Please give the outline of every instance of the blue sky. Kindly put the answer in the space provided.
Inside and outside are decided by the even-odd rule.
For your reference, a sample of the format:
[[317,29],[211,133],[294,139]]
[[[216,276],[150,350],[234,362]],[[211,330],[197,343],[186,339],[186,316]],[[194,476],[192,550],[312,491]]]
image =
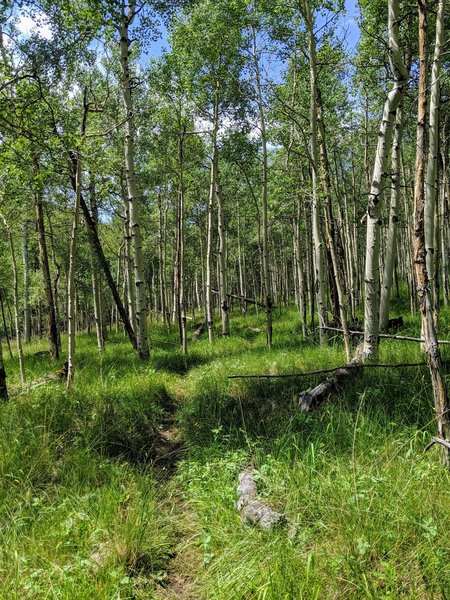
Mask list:
[[[357,24],[359,13],[358,4],[356,0],[345,0],[345,13],[340,17],[337,31],[338,35],[343,35],[345,31],[348,44],[351,49],[355,48],[359,38],[359,28]],[[163,26],[161,29],[161,37],[149,45],[146,52],[147,56],[159,56],[164,49],[168,49],[169,45],[167,41],[167,31]]]
[[[357,23],[359,13],[357,0],[345,0],[345,14],[341,15],[335,25],[335,29],[336,35],[340,38],[345,37],[347,48],[350,52],[355,49],[357,43],[359,38],[359,29]],[[18,22],[18,27],[23,35],[28,35],[32,32],[37,32],[43,37],[48,39],[52,36],[45,19],[37,20],[32,18],[23,12],[19,17]],[[167,31],[164,26],[161,26],[161,36],[155,41],[150,43],[147,47],[144,53],[143,62],[150,57],[155,57],[160,55],[164,49],[168,49],[169,45],[167,39]],[[272,67],[277,74],[281,72],[282,65],[273,62]],[[318,23],[319,28],[321,24],[319,18]]]

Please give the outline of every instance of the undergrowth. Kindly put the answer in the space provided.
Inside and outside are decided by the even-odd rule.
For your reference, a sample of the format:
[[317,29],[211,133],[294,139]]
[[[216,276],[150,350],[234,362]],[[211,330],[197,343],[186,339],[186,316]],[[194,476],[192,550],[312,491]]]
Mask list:
[[[450,596],[450,549],[446,539],[450,524],[450,478],[436,446],[424,455],[423,449],[436,430],[427,367],[365,370],[316,413],[304,415],[297,410],[297,393],[322,381],[326,374],[281,378],[229,379],[230,375],[305,373],[345,363],[341,342],[335,337],[325,349],[302,339],[296,312],[287,308],[274,319],[274,351],[266,351],[263,315],[232,315],[232,336],[209,345],[205,338],[191,344],[187,358],[178,350],[176,332],[168,333],[161,324],[152,324],[152,357],[146,365],[137,360],[123,335],[111,333],[104,356],[98,357],[94,336],[78,336],[76,385],[68,396],[63,384],[52,382],[28,393],[15,395],[0,408],[0,598],[170,598],[173,576],[191,583],[185,597],[223,600],[301,598],[446,598]],[[255,470],[260,496],[296,523],[296,535],[291,539],[284,530],[265,532],[242,524],[235,507],[237,475],[251,464]],[[175,413],[188,447],[174,475],[165,481],[153,464],[155,439],[165,413]],[[419,344],[389,341],[381,345],[380,363],[422,362]],[[58,368],[39,353],[46,346],[42,340],[26,346],[27,376],[30,381]],[[10,385],[20,384],[16,357],[5,361]],[[419,335],[418,319],[407,319],[403,334]],[[447,337],[449,318],[444,312],[440,335]]]

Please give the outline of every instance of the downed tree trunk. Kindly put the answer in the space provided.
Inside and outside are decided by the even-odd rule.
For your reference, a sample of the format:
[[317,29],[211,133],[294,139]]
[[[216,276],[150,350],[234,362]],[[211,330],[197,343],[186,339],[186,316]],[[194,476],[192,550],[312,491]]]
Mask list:
[[201,323],[194,332],[192,336],[192,340],[194,341],[198,339],[201,336],[205,329],[205,323]]
[[358,373],[363,361],[363,347],[361,344],[358,348],[353,358],[348,365],[338,369],[332,376],[326,379],[310,391],[303,391],[298,394],[298,403],[299,409],[303,412],[310,412],[318,408],[333,392],[337,391],[350,376]]
[[293,537],[296,531],[295,523],[283,514],[275,511],[265,504],[259,501],[257,497],[257,488],[252,470],[246,469],[239,474],[237,491],[238,495],[236,506],[244,523],[250,523],[264,530],[270,530],[276,527],[287,525],[289,526],[288,536]]
[[259,328],[252,327],[248,327],[248,330],[253,333],[261,333],[262,330]]
[[28,385],[18,388],[10,388],[9,391],[12,394],[21,393],[27,392],[50,381],[61,380],[66,380],[68,367],[68,361],[64,362],[64,363],[62,368],[46,376],[40,378],[32,382]]

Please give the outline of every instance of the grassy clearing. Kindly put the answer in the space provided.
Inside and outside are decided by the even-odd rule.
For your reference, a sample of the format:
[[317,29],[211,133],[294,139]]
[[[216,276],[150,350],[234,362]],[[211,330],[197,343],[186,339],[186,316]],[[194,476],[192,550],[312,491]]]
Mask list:
[[[447,598],[450,594],[450,549],[446,539],[450,524],[450,475],[441,465],[437,447],[423,455],[423,449],[435,429],[427,369],[368,370],[317,413],[303,416],[296,409],[296,394],[320,381],[323,376],[295,379],[228,380],[230,374],[279,373],[314,370],[343,364],[343,348],[338,341],[322,349],[301,340],[295,311],[286,311],[275,323],[273,352],[265,350],[262,318],[233,316],[233,337],[219,340],[211,347],[205,339],[192,344],[187,360],[178,351],[175,331],[169,336],[160,325],[153,326],[152,360],[144,366],[135,358],[122,335],[113,335],[100,362],[93,337],[80,335],[78,345],[79,366],[75,389],[68,398],[63,386],[55,382],[16,398],[0,409],[0,511],[1,527],[0,598],[158,598],[183,597],[227,600],[297,598]],[[244,465],[255,464],[260,495],[298,523],[297,537],[289,539],[284,531],[266,533],[241,524],[235,508],[237,475]],[[157,483],[151,461],[155,432],[164,412],[175,409],[189,448],[171,480]],[[419,345],[391,342],[382,345],[380,360],[388,363],[421,361]],[[43,343],[26,347],[29,380],[55,369],[43,356],[33,356]],[[10,385],[19,383],[16,359],[7,363]],[[418,335],[418,321],[408,324],[402,333]],[[447,336],[448,318],[444,315],[440,336]]]

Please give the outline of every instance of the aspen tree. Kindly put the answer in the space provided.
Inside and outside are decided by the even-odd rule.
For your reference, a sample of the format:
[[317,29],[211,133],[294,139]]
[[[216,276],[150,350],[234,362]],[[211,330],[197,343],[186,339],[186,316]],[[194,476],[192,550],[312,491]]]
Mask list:
[[0,213],[0,216],[4,223],[7,233],[11,257],[13,273],[13,289],[14,311],[14,318],[16,337],[16,342],[19,361],[19,365],[22,385],[26,384],[26,377],[24,357],[22,343],[22,338],[20,321],[19,300],[19,275],[17,267],[17,263],[13,237],[11,229],[4,215]]
[[339,315],[343,331],[344,343],[347,358],[350,362],[351,356],[351,349],[350,336],[347,317],[347,299],[345,298],[343,277],[341,277],[341,272],[337,250],[339,242],[336,230],[332,207],[331,186],[324,119],[323,110],[319,89],[316,85],[317,101],[317,108],[316,106],[318,128],[320,135],[320,153],[325,204],[325,227],[326,239],[331,260],[332,273],[336,287]]
[[54,298],[51,279],[46,240],[43,207],[43,193],[41,177],[37,160],[35,160],[34,165],[35,181],[34,188],[36,219],[39,245],[40,261],[43,275],[46,300],[46,311],[49,337],[50,347],[50,358],[56,361],[59,357],[59,352],[58,331]]
[[261,229],[262,272],[263,294],[266,316],[266,332],[268,349],[272,349],[272,308],[273,302],[269,263],[268,216],[268,162],[267,139],[264,102],[263,104],[262,86],[256,40],[256,31],[254,27],[252,28],[253,50],[253,57],[255,73],[255,80],[257,92],[257,100],[259,112],[260,131],[262,151],[262,193],[261,212],[262,216]]
[[[177,274],[176,278],[177,288],[177,307],[181,340],[183,354],[187,355],[187,329],[186,306],[185,279],[185,198],[184,171],[184,149],[185,127],[183,131],[179,131],[178,140],[178,237],[178,249]],[[181,129],[181,122],[179,126]]]
[[385,100],[382,118],[378,134],[378,139],[366,215],[367,227],[365,270],[365,298],[364,343],[363,351],[364,359],[369,360],[374,358],[378,352],[380,267],[379,262],[381,217],[380,206],[384,189],[387,157],[391,142],[393,123],[397,109],[405,93],[408,76],[407,70],[403,63],[399,38],[399,0],[388,0],[388,34],[389,56],[393,80],[393,85]]
[[[92,289],[95,325],[96,329],[97,346],[100,353],[104,352],[106,334],[105,336],[104,326],[103,307],[100,280],[100,266],[97,257],[91,247],[90,252],[92,275]],[[98,228],[98,210],[95,185],[95,177],[92,171],[90,174],[89,192],[92,216],[96,228]]]
[[31,313],[29,297],[29,289],[30,271],[28,247],[28,233],[29,223],[26,219],[23,224],[22,243],[23,282],[23,298],[24,308],[23,312],[24,326],[24,339],[25,343],[29,343],[31,340]]
[[73,154],[73,162],[75,166],[75,180],[76,186],[71,235],[69,254],[69,270],[68,275],[67,298],[68,338],[68,357],[67,380],[67,389],[70,390],[73,384],[75,371],[76,329],[76,304],[75,273],[77,253],[77,247],[79,223],[80,203],[82,188],[82,164],[81,145],[85,135],[89,106],[87,102],[87,91],[85,88],[83,98],[83,110],[80,129],[80,141],[76,150]]
[[122,98],[126,114],[125,129],[125,159],[127,190],[130,214],[130,225],[133,253],[134,278],[136,301],[136,337],[138,354],[141,359],[147,359],[149,355],[149,350],[147,330],[147,301],[142,249],[142,241],[140,228],[138,195],[135,168],[135,126],[133,104],[131,92],[131,78],[129,62],[130,49],[129,27],[133,24],[136,14],[136,7],[135,0],[131,0],[128,6],[128,10],[123,14],[119,28],[120,42],[119,40],[120,52],[121,84]]
[[438,176],[439,128],[440,78],[441,49],[443,45],[445,0],[439,0],[436,21],[436,29],[434,53],[430,84],[429,127],[428,126],[429,142],[425,186],[424,226],[427,270],[434,307],[435,320],[438,312],[439,298],[435,288],[435,279],[439,276],[435,272],[435,255],[439,249],[435,239],[436,202],[438,187],[437,174]]
[[390,302],[397,248],[398,226],[399,218],[398,213],[401,185],[400,170],[401,162],[401,146],[403,127],[403,113],[402,106],[400,103],[396,113],[396,123],[392,146],[391,171],[392,184],[391,193],[389,219],[388,232],[381,289],[380,304],[380,315],[379,322],[381,331],[386,331],[388,326]]
[[[413,240],[414,260],[416,284],[422,317],[422,331],[424,339],[424,345],[430,371],[439,438],[445,441],[450,442],[450,404],[448,396],[434,318],[429,276],[427,269],[426,258],[427,252],[425,242],[425,181],[426,159],[426,139],[427,75],[427,0],[418,0],[419,18],[419,60],[420,66],[419,77],[416,156],[414,194],[414,236]],[[449,465],[449,449],[444,447],[445,463]]]
[[2,346],[1,338],[0,340],[0,400],[6,401],[8,400],[8,396],[6,378],[6,372],[4,366]]
[[217,149],[217,137],[219,122],[219,82],[217,79],[215,87],[213,106],[212,141],[212,150],[210,174],[209,194],[207,220],[207,234],[206,257],[206,282],[205,297],[206,319],[209,343],[213,342],[213,320],[212,297],[212,271],[213,217],[214,201],[216,194],[218,162]]
[[166,220],[166,215],[167,209],[165,207],[163,212],[162,199],[162,191],[159,189],[157,193],[158,215],[158,249],[159,271],[159,278],[161,310],[163,317],[163,322],[165,322],[170,330],[170,320],[167,307],[166,284],[166,253],[165,242]]
[[229,310],[227,294],[228,289],[227,282],[226,249],[226,237],[224,219],[224,211],[222,187],[219,182],[217,186],[218,210],[218,236],[219,240],[218,255],[219,279],[219,288],[221,315],[222,331],[223,336],[230,336],[229,315]]
[[130,216],[129,203],[124,189],[123,191],[124,205],[124,250],[125,272],[125,278],[127,294],[128,315],[134,331],[137,331],[136,312],[136,297],[134,279],[132,245],[132,241],[130,223]]
[[314,23],[312,10],[309,0],[305,0],[303,7],[303,16],[307,27],[310,68],[310,132],[312,183],[312,227],[314,258],[314,286],[316,294],[317,309],[319,318],[319,334],[321,343],[326,342],[326,334],[324,328],[327,324],[326,297],[326,279],[324,261],[324,253],[320,219],[319,188],[319,158],[317,112],[317,77],[316,54],[316,44],[314,34]]

